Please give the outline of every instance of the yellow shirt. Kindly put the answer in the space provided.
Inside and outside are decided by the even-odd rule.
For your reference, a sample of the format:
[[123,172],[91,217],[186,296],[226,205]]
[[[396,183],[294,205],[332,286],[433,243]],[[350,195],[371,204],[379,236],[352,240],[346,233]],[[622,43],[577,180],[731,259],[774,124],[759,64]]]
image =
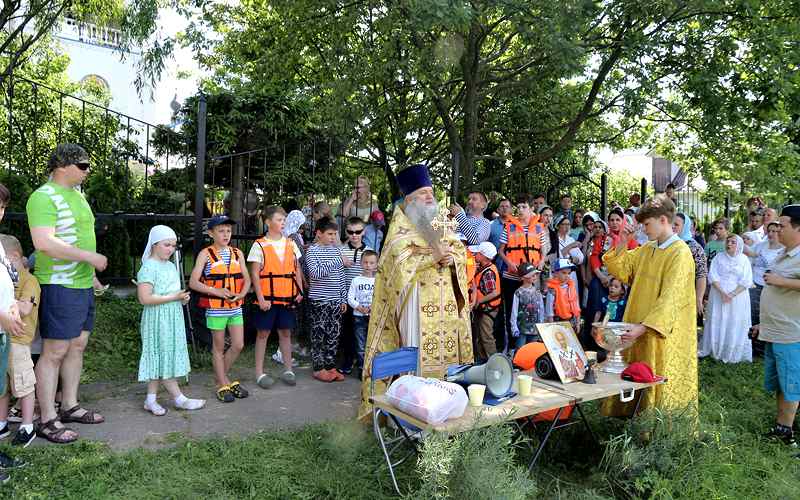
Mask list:
[[25,268],[18,270],[19,280],[15,287],[15,300],[23,302],[29,302],[33,301],[33,307],[30,314],[22,317],[24,324],[24,335],[19,337],[9,336],[12,343],[23,345],[30,345],[35,337],[38,321],[38,313],[40,297],[40,288],[38,280]]
[[[690,405],[696,408],[698,397],[697,337],[694,262],[691,252],[685,243],[676,236],[659,245],[654,240],[636,249],[619,252],[613,250],[606,253],[603,260],[610,273],[631,287],[628,304],[624,316],[624,322],[640,323],[647,327],[646,332],[624,354],[627,362],[639,361],[647,363],[657,375],[666,376],[668,382],[646,391],[641,408],[682,409]],[[621,416],[631,415],[632,407],[620,403],[617,398],[610,398],[603,404],[603,414]]]

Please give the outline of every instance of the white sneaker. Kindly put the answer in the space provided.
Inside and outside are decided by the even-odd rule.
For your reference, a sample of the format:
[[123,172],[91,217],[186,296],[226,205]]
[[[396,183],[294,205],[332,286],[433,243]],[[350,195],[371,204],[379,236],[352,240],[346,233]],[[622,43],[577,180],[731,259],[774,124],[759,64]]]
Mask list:
[[277,350],[275,354],[273,354],[272,358],[276,363],[281,364],[283,363],[282,355],[280,350]]
[[199,399],[195,399],[187,398],[184,402],[180,404],[175,401],[175,408],[183,410],[195,410],[203,408],[206,404],[206,400]]

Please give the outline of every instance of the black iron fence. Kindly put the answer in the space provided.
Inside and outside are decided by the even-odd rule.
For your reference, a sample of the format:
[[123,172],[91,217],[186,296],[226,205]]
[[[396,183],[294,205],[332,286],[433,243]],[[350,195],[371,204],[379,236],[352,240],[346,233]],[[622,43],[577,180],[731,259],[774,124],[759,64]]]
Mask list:
[[[3,223],[3,231],[16,235],[22,241],[26,251],[32,251],[24,208],[28,195],[48,179],[47,164],[50,154],[57,144],[68,142],[80,144],[90,153],[92,168],[82,189],[96,214],[98,241],[98,250],[109,257],[109,269],[100,275],[101,279],[117,283],[129,282],[135,271],[150,227],[157,223],[171,224],[187,245],[193,238],[192,224],[194,220],[192,196],[195,190],[188,165],[195,163],[192,144],[186,144],[182,135],[167,126],[154,124],[114,110],[95,101],[103,96],[88,90],[85,94],[75,95],[24,77],[13,75],[0,82],[2,93],[0,112],[5,117],[4,126],[0,125],[0,178],[12,192],[12,199]],[[202,183],[198,192],[203,195]]]

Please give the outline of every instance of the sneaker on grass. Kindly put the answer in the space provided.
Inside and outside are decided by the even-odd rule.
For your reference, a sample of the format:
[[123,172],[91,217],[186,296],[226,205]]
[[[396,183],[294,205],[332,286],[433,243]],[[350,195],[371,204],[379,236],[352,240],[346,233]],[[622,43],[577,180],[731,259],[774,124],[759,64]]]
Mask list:
[[10,423],[21,423],[23,419],[22,418],[22,413],[20,408],[14,406],[9,409],[7,420]]
[[791,447],[797,447],[798,445],[792,428],[776,424],[765,434],[765,438],[775,441],[780,441]]
[[24,428],[20,428],[16,433],[12,441],[12,446],[19,446],[25,449],[35,439],[36,435],[34,431],[28,432]]
[[9,469],[25,467],[27,463],[21,460],[15,459],[9,456],[2,452],[0,452],[0,469]]
[[0,429],[0,439],[4,439],[10,435],[10,429],[8,423],[7,423],[1,428]]

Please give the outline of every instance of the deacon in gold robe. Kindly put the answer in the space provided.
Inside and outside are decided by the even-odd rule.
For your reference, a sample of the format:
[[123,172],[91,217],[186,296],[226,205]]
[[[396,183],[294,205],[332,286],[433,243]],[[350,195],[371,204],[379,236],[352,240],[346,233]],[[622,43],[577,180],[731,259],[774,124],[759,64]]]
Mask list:
[[[646,362],[656,374],[667,378],[667,383],[646,390],[639,410],[655,408],[680,411],[687,408],[696,411],[698,400],[698,382],[696,308],[694,280],[694,260],[688,247],[672,230],[672,221],[675,215],[675,207],[672,201],[663,195],[647,201],[636,217],[643,226],[650,241],[637,249],[626,250],[627,240],[631,238],[634,228],[628,228],[615,249],[606,253],[602,259],[610,273],[631,287],[623,321],[637,324],[624,337],[639,339],[624,353],[627,362]],[[615,397],[605,400],[602,410],[605,415],[630,416],[634,403],[623,404]]]
[[[372,360],[380,353],[393,351],[401,347],[418,347],[418,376],[444,378],[448,365],[474,362],[470,323],[465,248],[451,231],[434,229],[437,225],[434,221],[439,213],[427,168],[423,165],[414,165],[398,173],[397,179],[405,198],[395,209],[380,258],[376,277],[366,346],[362,388],[362,402],[358,417],[366,417],[372,409],[369,402]],[[385,392],[386,383],[376,381],[376,395]]]

